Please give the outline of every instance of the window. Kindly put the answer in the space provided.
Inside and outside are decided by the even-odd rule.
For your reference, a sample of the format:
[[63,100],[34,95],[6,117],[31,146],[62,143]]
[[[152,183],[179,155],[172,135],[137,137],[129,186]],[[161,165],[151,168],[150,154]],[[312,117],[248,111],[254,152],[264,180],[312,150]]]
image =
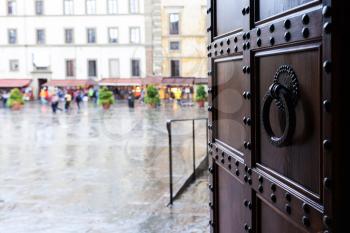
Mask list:
[[86,0],[86,13],[89,14],[96,14],[96,0]]
[[87,42],[90,43],[96,43],[96,29],[92,28],[88,28],[87,31]]
[[7,11],[8,15],[15,15],[17,10],[16,5],[16,1],[14,0],[10,0],[6,2],[8,3],[7,4],[8,8],[7,6]]
[[74,7],[73,0],[64,0],[64,14],[67,15],[72,15],[74,12]]
[[169,17],[170,24],[169,27],[169,33],[172,35],[178,35],[179,33],[179,14],[175,13],[171,13]]
[[75,77],[75,60],[66,60],[65,64],[66,66],[66,76],[69,77]]
[[140,43],[140,28],[136,27],[132,27],[131,29],[130,27],[130,42],[133,43]]
[[108,13],[111,14],[117,14],[118,12],[118,0],[107,0],[108,2]]
[[36,38],[37,44],[45,44],[45,30],[43,29],[37,29],[36,32]]
[[136,14],[134,13],[139,13],[139,0],[129,0],[129,3],[130,13]]
[[36,15],[43,15],[44,13],[44,4],[43,0],[36,0],[35,3],[35,11]]
[[132,72],[131,75],[134,76],[140,76],[140,60],[133,59],[132,61],[131,59],[131,67],[132,65],[131,69],[132,67],[131,72]]
[[171,41],[170,44],[170,50],[179,50],[180,48],[180,42],[178,41]]
[[109,28],[109,43],[118,43],[118,28]]
[[120,74],[119,59],[110,59],[109,62],[109,67],[110,77],[119,77]]
[[16,44],[17,42],[17,30],[15,29],[9,29],[8,32],[8,43],[11,44]]
[[19,61],[17,60],[10,60],[9,63],[9,68],[11,72],[14,72],[19,70]]
[[96,77],[97,75],[97,64],[96,60],[88,60],[88,76],[91,77]]
[[180,64],[179,60],[171,60],[171,77],[179,77],[180,75]]
[[72,29],[65,29],[65,42],[66,44],[70,44],[74,42],[74,30]]

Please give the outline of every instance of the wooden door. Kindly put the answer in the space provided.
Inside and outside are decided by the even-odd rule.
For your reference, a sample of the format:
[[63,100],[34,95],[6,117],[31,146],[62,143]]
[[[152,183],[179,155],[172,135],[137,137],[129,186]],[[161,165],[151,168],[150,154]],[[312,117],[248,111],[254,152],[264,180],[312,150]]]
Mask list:
[[222,233],[257,232],[272,233],[327,232],[331,229],[332,203],[331,178],[332,173],[331,156],[331,111],[330,107],[331,91],[331,10],[330,1],[312,0],[211,0],[208,4],[208,26],[209,42],[208,46],[209,68],[209,131],[210,177],[209,181],[210,197],[211,232]]

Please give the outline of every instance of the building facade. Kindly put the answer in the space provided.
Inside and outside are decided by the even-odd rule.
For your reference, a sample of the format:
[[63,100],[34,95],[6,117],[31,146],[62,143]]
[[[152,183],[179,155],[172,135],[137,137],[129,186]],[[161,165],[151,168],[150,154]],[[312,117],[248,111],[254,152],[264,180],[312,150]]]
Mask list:
[[206,46],[207,42],[206,25],[206,0],[162,0],[161,7],[161,20],[162,42],[162,70],[163,76],[180,77],[207,77],[207,59]]
[[[147,62],[147,58],[153,55],[152,34],[146,36],[146,30],[154,20],[153,9],[146,6],[153,0],[10,0],[0,0],[0,79],[32,78],[33,88],[38,89],[39,85],[47,80],[66,79],[92,79],[97,81],[103,78],[118,77],[144,77],[152,72],[153,68],[152,60]],[[147,70],[146,65],[152,68]]]
[[187,1],[183,0],[18,0],[0,0],[0,79],[32,79],[33,93],[37,94],[42,84],[51,80],[74,79],[89,79],[97,81],[107,78],[139,78],[155,76],[172,77],[206,77],[207,73],[206,54],[206,0]]

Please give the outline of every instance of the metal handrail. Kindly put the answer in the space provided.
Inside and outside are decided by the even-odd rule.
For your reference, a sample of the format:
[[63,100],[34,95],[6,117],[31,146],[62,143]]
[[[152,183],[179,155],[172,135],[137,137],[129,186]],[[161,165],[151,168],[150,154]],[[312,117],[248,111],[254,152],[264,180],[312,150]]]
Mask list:
[[[173,200],[175,199],[177,195],[173,196],[173,177],[172,156],[172,132],[171,127],[172,123],[177,122],[181,122],[192,121],[192,139],[193,149],[192,147],[193,153],[193,172],[191,176],[191,177],[195,178],[196,168],[195,149],[195,122],[198,121],[205,120],[206,122],[206,141],[208,141],[208,128],[207,130],[208,122],[208,118],[194,118],[192,119],[176,119],[168,120],[166,124],[168,133],[169,141],[169,182],[170,196],[170,200],[169,205],[173,205]],[[207,148],[206,151],[206,156],[208,156],[208,143],[206,143]]]

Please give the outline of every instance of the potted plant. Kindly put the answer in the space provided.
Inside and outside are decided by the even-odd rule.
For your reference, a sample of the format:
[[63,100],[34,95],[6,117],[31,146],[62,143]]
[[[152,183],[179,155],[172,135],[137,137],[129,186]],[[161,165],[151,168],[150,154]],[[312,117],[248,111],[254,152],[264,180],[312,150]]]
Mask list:
[[196,100],[198,104],[199,107],[204,107],[204,104],[207,98],[207,95],[205,89],[203,85],[199,85],[196,90]]
[[98,100],[100,105],[102,105],[105,110],[107,110],[109,109],[111,105],[115,103],[115,99],[112,91],[108,90],[108,88],[107,87],[103,87],[99,89],[99,96]]
[[152,85],[151,85],[147,87],[145,99],[145,103],[154,108],[158,105],[160,104],[160,100],[159,93],[157,89],[157,88]]
[[11,90],[9,97],[7,101],[7,106],[11,108],[13,110],[20,110],[23,106],[24,104],[23,95],[19,89],[17,88]]

